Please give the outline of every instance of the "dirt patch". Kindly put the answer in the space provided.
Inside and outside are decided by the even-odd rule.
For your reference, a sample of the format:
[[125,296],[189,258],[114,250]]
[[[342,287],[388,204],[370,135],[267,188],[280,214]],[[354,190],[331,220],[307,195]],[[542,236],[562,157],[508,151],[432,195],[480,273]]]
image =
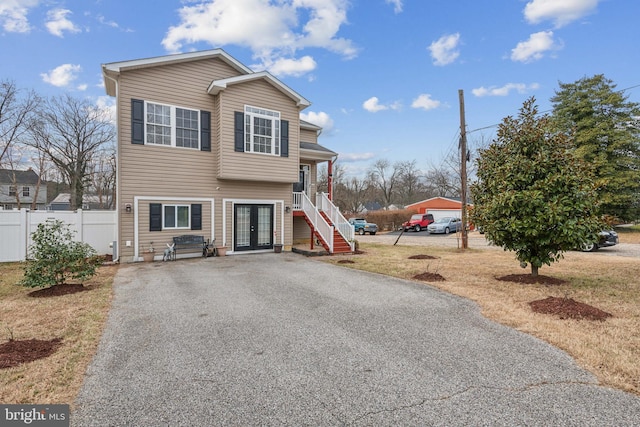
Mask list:
[[343,259],[336,262],[339,264],[354,264],[355,262],[355,261],[347,259]]
[[28,296],[36,298],[43,298],[71,294],[88,290],[89,289],[80,284],[61,284],[29,292]]
[[414,276],[413,275],[413,279],[425,281],[443,281],[447,280],[444,277],[437,273],[425,272],[426,273],[421,273]]
[[54,353],[62,344],[62,338],[56,338],[51,340],[39,340],[35,339],[23,340],[15,340],[6,342],[0,345],[0,369],[8,368],[17,366],[21,364],[47,357]]
[[540,284],[550,286],[556,286],[568,283],[568,281],[543,275],[533,276],[530,274],[512,274],[506,276],[498,277],[497,276],[495,280],[512,282],[524,284]]
[[420,254],[418,255],[413,255],[408,257],[408,259],[419,259],[417,260],[424,259],[436,259],[438,258],[430,255]]
[[529,303],[533,311],[538,313],[558,315],[562,319],[582,319],[602,321],[613,315],[590,305],[576,301],[571,298],[549,297],[545,299],[534,301]]

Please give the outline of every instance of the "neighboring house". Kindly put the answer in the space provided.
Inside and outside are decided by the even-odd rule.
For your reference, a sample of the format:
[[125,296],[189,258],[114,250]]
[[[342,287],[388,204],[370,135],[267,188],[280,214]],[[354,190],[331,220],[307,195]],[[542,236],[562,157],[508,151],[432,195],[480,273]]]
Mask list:
[[[101,204],[99,197],[96,195],[83,194],[83,203],[81,208],[84,210],[105,210],[105,204],[108,205],[108,200],[104,200]],[[70,210],[70,201],[71,197],[70,193],[59,193],[49,204],[47,209],[55,211],[58,210]]]
[[[461,218],[462,214],[462,207],[461,198],[432,197],[432,198],[421,201],[405,206],[405,209],[409,209],[417,211],[417,213],[429,213],[433,214],[435,220],[444,217],[454,217]],[[473,205],[467,202],[467,207],[471,208]]]
[[39,176],[30,168],[25,171],[0,169],[0,209],[10,210],[19,208],[26,208],[30,209],[36,196],[36,209],[44,210],[46,208],[47,194],[46,184],[42,183],[38,186]]
[[202,235],[217,246],[227,246],[227,253],[273,250],[274,244],[283,244],[287,250],[296,242],[318,240],[330,252],[352,250],[353,230],[326,196],[319,197],[322,214],[316,207],[316,172],[318,163],[329,162],[329,167],[337,154],[316,142],[322,128],[300,120],[300,113],[310,102],[267,72],[254,72],[220,49],[102,64],[106,93],[116,97],[118,132],[117,170],[118,240],[120,259],[124,262],[140,260],[141,253],[152,244],[160,259],[166,244],[172,243],[172,237],[187,234]]

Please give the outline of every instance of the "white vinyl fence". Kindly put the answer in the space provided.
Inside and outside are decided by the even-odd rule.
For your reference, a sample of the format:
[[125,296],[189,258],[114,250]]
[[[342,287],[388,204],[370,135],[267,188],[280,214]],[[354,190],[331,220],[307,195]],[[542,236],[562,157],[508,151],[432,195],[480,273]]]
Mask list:
[[69,225],[71,231],[75,233],[75,240],[87,243],[93,247],[99,255],[113,254],[112,243],[117,240],[116,211],[30,211],[26,209],[19,210],[0,210],[0,262],[22,261],[26,259],[28,248],[32,244],[31,235],[37,228],[38,224],[51,220],[60,220]]

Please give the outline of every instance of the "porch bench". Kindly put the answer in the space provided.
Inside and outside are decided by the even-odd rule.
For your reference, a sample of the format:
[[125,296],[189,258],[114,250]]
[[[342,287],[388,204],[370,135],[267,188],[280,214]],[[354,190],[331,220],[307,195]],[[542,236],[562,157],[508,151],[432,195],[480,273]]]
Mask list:
[[198,249],[201,253],[203,257],[207,256],[208,241],[205,241],[204,236],[200,235],[184,235],[173,237],[174,251],[176,256],[179,250],[194,249]]

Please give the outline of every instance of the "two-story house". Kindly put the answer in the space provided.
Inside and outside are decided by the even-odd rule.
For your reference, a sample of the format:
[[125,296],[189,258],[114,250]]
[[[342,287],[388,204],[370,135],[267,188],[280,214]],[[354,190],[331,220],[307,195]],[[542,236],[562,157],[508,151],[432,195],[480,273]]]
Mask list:
[[318,163],[334,161],[336,153],[318,144],[317,137],[322,128],[300,120],[300,112],[311,104],[308,100],[267,72],[254,72],[220,49],[102,64],[106,94],[116,97],[118,132],[117,168],[118,240],[120,258],[122,262],[139,261],[141,253],[151,244],[160,251],[176,236],[186,234],[203,235],[217,246],[226,246],[229,253],[271,250],[275,244],[282,244],[287,250],[298,240],[318,241],[330,252],[352,250],[353,233],[326,194],[316,197],[316,172]]
[[42,183],[39,184],[39,178],[35,171],[30,168],[25,171],[4,169],[0,169],[0,208],[7,210],[22,208],[32,208],[35,204],[35,209],[45,210],[47,199],[47,191],[46,184]]

